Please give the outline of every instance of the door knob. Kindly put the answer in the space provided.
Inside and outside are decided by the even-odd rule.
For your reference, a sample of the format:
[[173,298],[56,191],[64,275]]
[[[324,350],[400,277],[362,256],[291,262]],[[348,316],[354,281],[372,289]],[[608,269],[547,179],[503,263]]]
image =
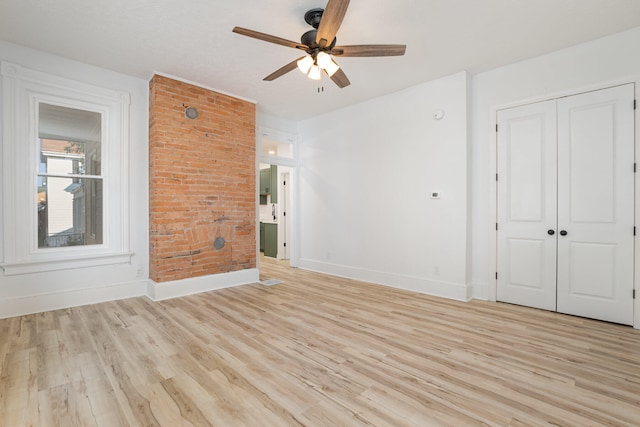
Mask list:
[[552,229],[550,229],[546,232],[550,235],[554,235],[555,233],[556,232]]
[[565,236],[568,234],[566,230],[561,230],[560,233],[560,235]]

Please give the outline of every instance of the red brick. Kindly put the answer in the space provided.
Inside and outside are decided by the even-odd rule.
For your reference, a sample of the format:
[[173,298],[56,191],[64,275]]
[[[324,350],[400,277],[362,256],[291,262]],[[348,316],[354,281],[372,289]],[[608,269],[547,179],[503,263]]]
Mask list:
[[[252,268],[256,267],[255,190],[255,105],[251,103],[161,76],[154,76],[150,83],[150,176],[150,274],[152,280],[159,282]],[[184,118],[184,105],[197,108],[200,114],[195,121]],[[216,237],[223,237],[226,241],[225,247],[219,251],[212,247]]]

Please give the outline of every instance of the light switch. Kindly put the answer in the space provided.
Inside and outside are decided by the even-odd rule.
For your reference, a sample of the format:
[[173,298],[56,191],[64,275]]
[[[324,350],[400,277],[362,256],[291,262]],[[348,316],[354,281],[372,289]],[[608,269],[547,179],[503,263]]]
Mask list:
[[433,191],[432,193],[431,191],[431,198],[434,199],[440,199],[441,197],[441,192],[437,191]]

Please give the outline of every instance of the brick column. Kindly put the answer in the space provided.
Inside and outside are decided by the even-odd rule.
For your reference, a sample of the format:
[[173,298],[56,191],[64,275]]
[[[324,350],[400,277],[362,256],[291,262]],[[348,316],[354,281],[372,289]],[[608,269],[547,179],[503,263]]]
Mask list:
[[[256,267],[255,104],[155,74],[150,83],[149,179],[150,183],[150,278],[157,282],[176,280],[252,268]],[[198,117],[193,120],[185,117],[185,105],[198,109]],[[218,238],[224,239],[224,247],[216,249],[213,242]]]

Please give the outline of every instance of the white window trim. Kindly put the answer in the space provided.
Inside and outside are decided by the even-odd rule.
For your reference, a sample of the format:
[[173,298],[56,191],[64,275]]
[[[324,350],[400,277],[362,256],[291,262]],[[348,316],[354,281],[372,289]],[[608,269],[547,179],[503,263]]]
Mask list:
[[[129,159],[129,119],[130,97],[128,93],[82,83],[26,68],[3,61],[0,65],[0,73],[2,80],[2,196],[2,262],[0,266],[6,275],[11,275],[96,266],[130,262],[131,257],[129,237]],[[37,248],[37,158],[36,147],[38,106],[40,102],[100,112],[103,119],[103,175],[104,181],[103,244],[50,248]]]

